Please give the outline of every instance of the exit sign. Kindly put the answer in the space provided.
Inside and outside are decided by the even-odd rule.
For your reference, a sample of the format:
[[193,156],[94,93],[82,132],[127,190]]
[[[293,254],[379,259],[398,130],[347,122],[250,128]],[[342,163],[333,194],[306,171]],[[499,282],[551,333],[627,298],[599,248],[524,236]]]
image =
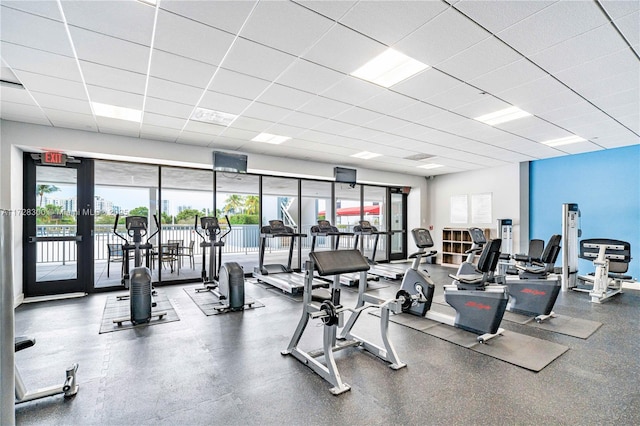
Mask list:
[[41,154],[41,160],[42,164],[51,165],[65,166],[67,162],[67,155],[59,152],[48,151]]

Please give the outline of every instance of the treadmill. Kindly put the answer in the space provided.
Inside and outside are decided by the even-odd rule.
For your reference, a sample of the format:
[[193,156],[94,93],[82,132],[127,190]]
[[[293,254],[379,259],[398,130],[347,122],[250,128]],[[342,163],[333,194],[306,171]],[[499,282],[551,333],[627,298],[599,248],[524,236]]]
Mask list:
[[[291,266],[294,247],[296,238],[306,237],[306,234],[295,233],[292,228],[284,225],[283,221],[279,220],[270,220],[268,226],[261,227],[259,261],[259,266],[254,267],[253,277],[259,282],[263,282],[280,289],[285,292],[292,294],[302,293],[304,288],[304,275],[296,273],[292,270]],[[277,264],[264,264],[264,257],[267,238],[279,238],[290,239],[288,259],[287,265]],[[326,287],[328,283],[314,278],[313,287]]]
[[353,232],[355,236],[354,243],[354,249],[358,249],[359,237],[362,236],[374,237],[374,243],[371,258],[366,257],[363,250],[363,254],[368,261],[371,267],[368,273],[388,279],[401,279],[404,275],[406,271],[411,265],[410,263],[397,265],[393,264],[378,264],[375,260],[376,251],[380,235],[391,235],[391,232],[383,231],[378,231],[376,227],[372,225],[369,221],[361,220],[358,225],[354,225]]
[[[355,234],[348,232],[340,232],[337,227],[331,225],[330,221],[324,220],[318,220],[318,224],[311,227],[310,232],[312,236],[311,252],[314,252],[316,243],[317,237],[335,237],[334,251],[339,250],[339,242],[341,236],[352,236]],[[359,281],[360,273],[344,273],[340,275],[340,284],[351,287],[358,285]],[[333,282],[333,276],[318,277],[329,282]]]

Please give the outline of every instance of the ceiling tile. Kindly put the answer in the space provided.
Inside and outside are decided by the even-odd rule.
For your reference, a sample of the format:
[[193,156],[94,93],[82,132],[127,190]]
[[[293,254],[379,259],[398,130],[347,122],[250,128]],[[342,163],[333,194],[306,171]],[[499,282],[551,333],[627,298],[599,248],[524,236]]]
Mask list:
[[22,104],[35,106],[34,102],[28,91],[18,87],[10,87],[2,85],[0,88],[0,100],[7,102],[18,103]]
[[452,109],[453,112],[473,119],[474,118],[491,112],[509,108],[511,105],[495,97],[488,94],[485,94],[478,100],[474,102],[468,103]]
[[207,146],[213,141],[213,135],[184,130],[180,135],[176,141],[176,143],[183,144],[203,146]]
[[464,81],[470,81],[479,76],[495,70],[501,67],[522,59],[522,56],[506,45],[495,37],[490,37],[472,46],[458,54],[438,64],[438,68],[443,71]]
[[148,66],[149,52],[149,48],[144,46],[75,27],[69,28],[79,59],[84,60],[135,72],[146,74]]
[[234,39],[234,35],[165,11],[161,9],[158,13],[158,19],[154,44],[154,48],[192,59],[215,65],[219,65]]
[[354,77],[346,76],[336,84],[323,92],[322,95],[336,100],[357,105],[370,98],[387,90],[384,88]]
[[67,128],[97,132],[98,130],[95,119],[92,115],[82,114],[66,111],[45,109],[46,115],[55,127]]
[[178,137],[180,133],[180,130],[165,127],[155,126],[147,124],[142,124],[140,131],[140,138],[170,142],[174,142]]
[[190,120],[184,128],[184,132],[195,132],[208,135],[211,138],[216,135],[221,134],[227,127],[210,123],[206,123]]
[[42,108],[54,109],[91,115],[92,113],[89,103],[85,100],[74,99],[55,95],[36,92],[31,92],[35,99]]
[[193,110],[193,105],[188,105],[167,100],[147,96],[145,106],[145,112],[149,112],[162,115],[186,119],[190,116]]
[[406,95],[419,100],[423,100],[462,84],[462,82],[434,68],[430,68],[422,72],[393,86],[392,90]]
[[[406,54],[430,66],[434,66],[458,53],[491,36],[489,33],[479,27],[455,9],[450,8],[401,41],[394,47]],[[455,37],[452,37],[451,28],[455,28]]]
[[454,87],[444,92],[426,98],[425,101],[431,104],[447,110],[452,110],[457,107],[474,102],[483,101],[483,98],[487,96],[476,88],[466,84],[462,84]]
[[497,33],[517,23],[531,15],[547,7],[557,1],[532,0],[501,2],[491,0],[487,1],[483,0],[460,0],[453,6],[493,33]]
[[236,114],[236,115],[241,113],[248,107],[251,102],[250,100],[245,99],[211,91],[207,91],[198,106],[204,108],[227,113]]
[[537,141],[544,141],[566,136],[565,132],[557,126],[553,124],[532,116],[496,125],[495,127],[509,131],[525,138]]
[[444,110],[420,101],[417,101],[412,104],[404,108],[397,110],[390,115],[409,121],[418,122],[430,116],[438,114]]
[[0,45],[0,51],[3,59],[17,74],[19,70],[27,71],[41,74],[45,72],[47,76],[62,78],[75,81],[82,81],[76,62],[73,58],[7,43],[3,41]]
[[244,74],[220,68],[217,72],[209,89],[219,93],[223,93],[247,99],[254,99],[259,95],[271,84],[269,81],[257,78]]
[[9,102],[2,100],[0,104],[0,114],[3,119],[22,121],[22,118],[45,122],[50,125],[42,111],[39,107],[33,104],[30,105],[26,104]]
[[293,2],[267,1],[258,4],[242,31],[241,36],[273,48],[284,51],[293,55],[299,56],[315,43],[334,23],[330,20]]
[[312,128],[318,125],[323,122],[325,118],[307,114],[300,112],[293,112],[280,121],[281,123],[297,127],[304,128]]
[[621,73],[616,73],[602,79],[585,78],[585,75],[578,70],[576,72],[564,73],[561,80],[582,96],[588,99],[593,99],[622,91],[632,89],[640,90],[640,82],[639,73],[635,71],[629,71]]
[[552,46],[535,54],[530,56],[530,59],[548,72],[554,74],[565,69],[577,66],[584,66],[584,63],[599,57],[608,55],[613,51],[625,49],[626,45],[622,39],[617,33],[613,27],[609,25],[604,25],[597,28]]
[[81,61],[80,64],[86,83],[91,85],[139,94],[144,94],[146,80],[146,76],[142,74],[85,61]]
[[315,97],[315,95],[308,92],[302,91],[278,84],[272,84],[267,90],[262,93],[258,99],[261,102],[293,110],[297,109]]
[[62,7],[68,24],[137,43],[150,46],[154,22],[155,8],[147,4],[137,1],[92,1],[62,0]]
[[150,77],[149,80],[147,92],[147,96],[174,101],[185,104],[194,105],[196,104],[203,92],[203,90],[189,86],[152,77]]
[[563,87],[556,92],[545,97],[537,97],[533,99],[521,101],[518,105],[520,108],[534,115],[540,115],[540,114],[550,110],[554,110],[574,104],[580,104],[585,100],[574,92]]
[[236,128],[249,131],[254,131],[259,133],[270,127],[273,123],[267,121],[248,117],[242,116],[236,119],[229,128]]
[[[559,1],[497,34],[501,39],[524,55],[530,55],[543,50],[563,41],[571,38],[607,23],[606,18],[599,9],[596,2],[589,2]],[[567,25],[568,21],[572,24]]]
[[36,0],[32,1],[16,0],[3,0],[1,5],[30,13],[40,16],[61,21],[62,19],[57,3],[53,1],[42,1]]
[[320,14],[328,17],[334,20],[338,20],[351,8],[358,2],[356,1],[343,0],[339,1],[313,0],[293,0],[297,3],[315,11]]
[[381,118],[383,114],[368,110],[356,107],[354,107],[335,117],[334,118],[335,120],[356,125],[361,125],[368,122]]
[[395,129],[406,126],[408,124],[406,121],[396,118],[388,116],[385,116],[370,122],[366,123],[366,127],[384,132],[391,132]]
[[[640,13],[638,11],[634,13],[615,20],[615,24],[620,30],[631,45],[637,47],[640,43]],[[634,3],[638,4],[638,2],[629,2]]]
[[343,75],[337,72],[312,63],[302,59],[298,59],[278,78],[277,83],[305,91],[312,93],[319,94],[336,83],[343,79]]
[[212,65],[156,49],[154,49],[151,60],[150,76],[152,76],[179,83],[201,88],[206,88],[217,67]]
[[552,95],[560,91],[566,90],[566,88],[559,82],[550,76],[545,76],[545,77],[535,80],[529,83],[506,90],[497,92],[496,95],[513,105],[520,107],[521,104],[536,99],[541,99]]
[[360,104],[359,107],[386,114],[391,114],[400,109],[402,109],[414,104],[415,100],[401,94],[388,90]]
[[238,38],[224,62],[223,67],[228,69],[268,80],[273,80],[279,75],[295,60],[294,56],[263,46],[251,41]]
[[306,53],[303,56],[303,58],[315,63],[341,72],[347,74],[351,73],[379,54],[386,50],[386,46],[362,35],[341,25],[336,25]]
[[596,151],[604,149],[603,148],[589,141],[585,141],[583,142],[570,144],[557,147],[559,150],[569,154],[576,154]]
[[629,131],[624,134],[608,136],[605,136],[597,140],[598,145],[600,145],[606,148],[614,148],[632,145],[639,144],[640,142],[640,138]]
[[49,19],[5,7],[0,7],[0,28],[2,28],[2,41],[29,47],[61,55],[73,57],[73,52],[70,45],[65,28],[63,23],[55,20]]
[[300,108],[299,111],[310,114],[328,118],[338,115],[352,107],[351,105],[319,96],[317,96]]
[[489,93],[493,94],[529,83],[529,82],[548,76],[545,72],[526,59],[522,59],[473,79],[468,82]]
[[96,119],[100,133],[104,133],[115,134],[128,136],[137,137],[139,136],[139,132],[140,124],[135,122],[110,118],[106,117],[101,117],[97,116]]
[[279,121],[291,113],[292,111],[290,110],[266,104],[259,102],[254,102],[244,111],[242,115],[247,117],[254,118],[271,122],[277,122]]
[[16,70],[15,73],[26,89],[34,91],[79,99],[87,100],[86,92],[82,83],[44,75],[25,71]]
[[330,134],[336,135],[340,135],[354,127],[352,124],[345,123],[333,120],[326,120],[313,128],[313,130]]
[[173,0],[162,0],[159,5],[161,9],[167,10],[198,22],[233,33],[237,33],[255,5],[256,1],[252,0],[236,1],[220,0],[195,1]]
[[340,19],[341,23],[389,46],[393,45],[419,27],[447,9],[448,5],[443,2],[417,1],[367,1],[360,2],[349,11]]
[[91,101],[100,103],[141,110],[143,103],[143,95],[134,94],[90,85],[86,85]]
[[259,132],[229,127],[221,134],[226,137],[244,140],[249,141],[253,138],[259,134]]
[[143,116],[143,126],[148,125],[152,126],[156,126],[160,128],[167,128],[181,130],[186,123],[186,119],[157,114],[148,112],[145,112]]
[[606,11],[613,19],[617,19],[630,14],[636,12],[640,9],[640,3],[633,1],[607,0],[600,0],[601,3]]

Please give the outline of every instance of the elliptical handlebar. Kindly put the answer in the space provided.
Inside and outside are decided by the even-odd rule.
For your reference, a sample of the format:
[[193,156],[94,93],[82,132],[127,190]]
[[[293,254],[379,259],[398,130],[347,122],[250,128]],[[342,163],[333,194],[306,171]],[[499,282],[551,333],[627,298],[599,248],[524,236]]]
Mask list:
[[203,241],[206,241],[206,239],[204,235],[199,231],[198,230],[198,215],[196,215],[195,218],[194,229],[197,234],[201,237]]
[[156,224],[156,228],[155,232],[148,236],[147,239],[146,244],[149,244],[149,242],[153,237],[159,233],[160,227],[157,216],[157,214],[154,214],[153,216],[155,224]]
[[224,239],[232,230],[232,229],[228,216],[229,215],[225,215],[225,219],[227,223],[228,229],[224,234],[219,237],[220,240]]
[[117,228],[120,214],[116,214],[115,220],[114,222],[113,233],[117,236],[121,238],[123,240],[128,244],[129,240],[124,236],[121,234],[117,232]]

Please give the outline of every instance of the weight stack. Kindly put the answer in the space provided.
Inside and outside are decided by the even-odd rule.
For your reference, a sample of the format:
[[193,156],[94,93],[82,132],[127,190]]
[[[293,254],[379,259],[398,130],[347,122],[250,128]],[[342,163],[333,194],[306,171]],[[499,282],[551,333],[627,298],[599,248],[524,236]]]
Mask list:
[[144,267],[136,267],[131,271],[130,278],[130,300],[131,322],[134,324],[148,323],[151,318],[151,274],[148,268]]

